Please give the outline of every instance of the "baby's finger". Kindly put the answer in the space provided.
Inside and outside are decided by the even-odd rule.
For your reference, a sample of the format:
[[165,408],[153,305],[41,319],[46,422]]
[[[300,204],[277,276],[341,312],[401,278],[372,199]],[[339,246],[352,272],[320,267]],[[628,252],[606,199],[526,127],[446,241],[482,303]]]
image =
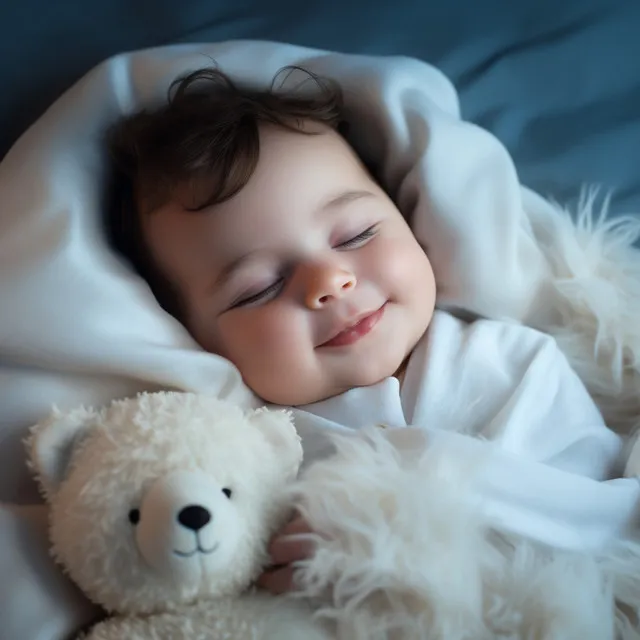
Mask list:
[[290,565],[266,571],[260,576],[257,582],[258,586],[265,589],[274,595],[280,595],[288,592],[293,589],[293,569]]
[[307,558],[313,553],[314,545],[311,539],[292,537],[305,533],[310,533],[305,523],[294,526],[293,525],[287,528],[277,537],[272,542],[269,549],[272,563],[276,565],[284,565]]
[[311,556],[315,547],[312,540],[292,538],[285,536],[277,538],[273,541],[270,547],[270,552],[271,560],[274,565],[283,565],[305,559]]
[[279,536],[300,534],[310,532],[310,529],[307,523],[302,517],[298,516],[293,519],[286,524],[280,532]]

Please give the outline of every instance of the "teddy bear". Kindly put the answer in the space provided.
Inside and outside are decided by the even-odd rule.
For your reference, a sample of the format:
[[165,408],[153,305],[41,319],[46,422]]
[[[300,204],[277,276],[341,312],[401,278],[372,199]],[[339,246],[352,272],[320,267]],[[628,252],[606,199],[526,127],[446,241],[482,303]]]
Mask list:
[[50,534],[53,556],[86,595],[111,615],[88,630],[86,640],[197,640],[302,640],[326,640],[327,636],[301,602],[273,597],[250,587],[268,561],[266,550],[269,540],[291,514],[286,489],[295,478],[302,459],[301,441],[286,410],[244,410],[230,402],[205,395],[169,391],[150,393],[115,401],[101,409],[79,408],[63,412],[54,408],[50,416],[35,426],[28,440],[30,461],[50,509]]

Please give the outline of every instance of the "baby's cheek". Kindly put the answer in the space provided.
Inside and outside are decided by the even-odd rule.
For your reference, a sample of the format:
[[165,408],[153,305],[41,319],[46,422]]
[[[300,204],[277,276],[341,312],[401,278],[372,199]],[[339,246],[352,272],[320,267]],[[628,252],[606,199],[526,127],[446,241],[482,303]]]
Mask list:
[[262,307],[254,316],[239,319],[225,327],[229,345],[227,357],[236,365],[248,386],[257,394],[269,402],[286,405],[299,403],[300,394],[304,392],[306,397],[306,388],[313,377],[313,346],[308,337],[308,332],[302,319],[280,311],[275,303],[271,309]]
[[298,368],[300,360],[314,348],[309,333],[309,327],[302,314],[296,313],[289,309],[282,311],[275,305],[269,314],[265,314],[262,332],[262,337],[264,344],[264,348],[272,362],[291,371]]
[[250,369],[255,371],[266,369],[271,371],[288,365],[288,361],[293,358],[302,347],[301,342],[300,329],[289,315],[275,303],[231,314],[220,323],[221,336],[229,357],[241,369]]
[[380,253],[377,257],[381,276],[391,289],[397,291],[398,297],[402,297],[405,293],[411,295],[411,290],[418,284],[424,287],[432,278],[431,268],[427,258],[420,246],[416,243],[400,239],[391,241],[380,247]]

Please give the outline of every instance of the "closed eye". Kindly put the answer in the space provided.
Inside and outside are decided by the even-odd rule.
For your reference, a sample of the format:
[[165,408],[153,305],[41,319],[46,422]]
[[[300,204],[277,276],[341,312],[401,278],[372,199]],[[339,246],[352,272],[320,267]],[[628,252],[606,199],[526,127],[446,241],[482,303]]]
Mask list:
[[279,278],[276,282],[261,291],[241,299],[231,305],[231,308],[235,308],[248,306],[269,300],[274,298],[279,294],[283,287],[284,283],[284,278]]
[[377,225],[373,225],[361,233],[343,242],[336,246],[336,248],[341,249],[347,249],[362,245],[363,244],[377,234]]

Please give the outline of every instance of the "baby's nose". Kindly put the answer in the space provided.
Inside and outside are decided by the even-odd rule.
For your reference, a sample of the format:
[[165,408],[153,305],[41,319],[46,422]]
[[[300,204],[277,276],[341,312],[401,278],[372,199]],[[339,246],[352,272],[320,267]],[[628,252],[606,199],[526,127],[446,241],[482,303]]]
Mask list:
[[355,275],[346,269],[322,266],[314,269],[308,274],[308,284],[305,299],[306,306],[310,309],[315,310],[320,309],[333,301],[342,297],[355,287],[356,283]]

